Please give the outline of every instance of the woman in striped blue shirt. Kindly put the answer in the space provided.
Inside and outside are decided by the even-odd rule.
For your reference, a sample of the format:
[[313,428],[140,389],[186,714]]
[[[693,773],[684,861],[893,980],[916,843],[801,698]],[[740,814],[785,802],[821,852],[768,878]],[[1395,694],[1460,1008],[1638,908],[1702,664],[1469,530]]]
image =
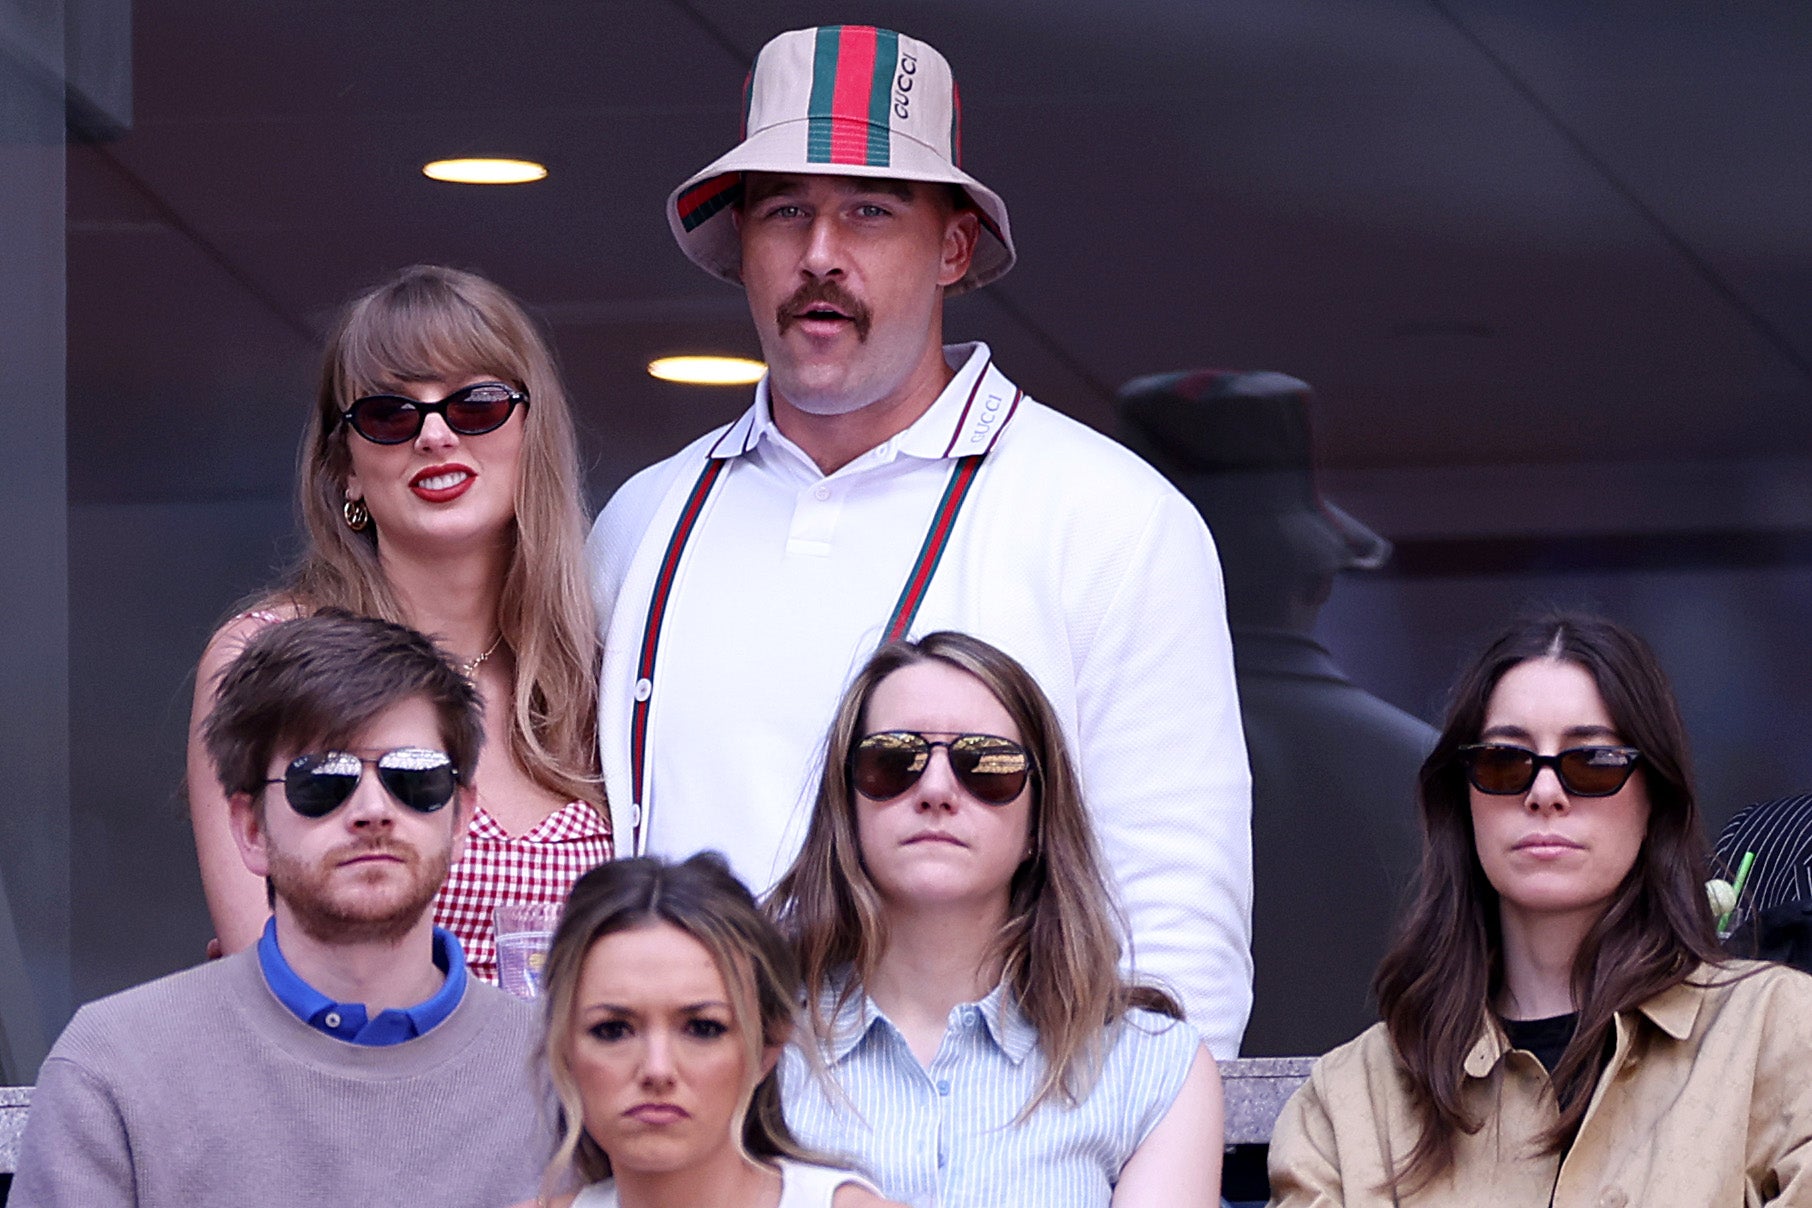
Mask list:
[[885,1194],[920,1208],[1136,1208],[1217,1205],[1222,1128],[1220,1082],[1214,1061],[1169,995],[1121,977],[1119,923],[1058,719],[1028,672],[1006,654],[965,634],[936,633],[882,648],[855,679],[834,719],[824,771],[801,854],[768,903],[799,949],[808,994],[809,1039],[782,1058],[782,1094],[789,1123],[804,1144],[845,1158],[871,1175]]

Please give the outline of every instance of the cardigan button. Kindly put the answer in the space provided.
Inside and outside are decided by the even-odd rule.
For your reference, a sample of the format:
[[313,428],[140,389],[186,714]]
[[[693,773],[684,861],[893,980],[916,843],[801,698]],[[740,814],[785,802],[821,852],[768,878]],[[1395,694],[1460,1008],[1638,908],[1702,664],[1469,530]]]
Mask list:
[[634,689],[634,699],[638,702],[645,702],[650,698],[652,691],[652,685],[649,678],[641,678],[636,683]]

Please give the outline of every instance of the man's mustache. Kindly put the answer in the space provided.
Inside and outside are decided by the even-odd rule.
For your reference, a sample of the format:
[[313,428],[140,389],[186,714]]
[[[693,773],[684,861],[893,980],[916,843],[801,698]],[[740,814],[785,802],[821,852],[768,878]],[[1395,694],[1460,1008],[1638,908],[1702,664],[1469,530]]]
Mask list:
[[329,852],[324,862],[327,866],[336,866],[346,861],[364,856],[383,855],[394,857],[406,864],[413,865],[420,862],[420,853],[411,845],[388,837],[355,841],[338,846]]
[[824,306],[839,312],[850,320],[860,341],[866,341],[872,322],[872,316],[868,307],[846,290],[835,279],[805,282],[780,305],[777,311],[778,331],[783,334],[815,306]]

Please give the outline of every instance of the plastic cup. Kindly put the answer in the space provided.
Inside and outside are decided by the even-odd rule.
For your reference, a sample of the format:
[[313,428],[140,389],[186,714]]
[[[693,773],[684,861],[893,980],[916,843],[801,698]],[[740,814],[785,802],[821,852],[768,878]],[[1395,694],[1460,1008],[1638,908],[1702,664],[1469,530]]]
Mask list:
[[534,1001],[539,996],[541,972],[562,908],[560,903],[528,902],[500,903],[494,910],[499,986],[508,993],[527,1001]]

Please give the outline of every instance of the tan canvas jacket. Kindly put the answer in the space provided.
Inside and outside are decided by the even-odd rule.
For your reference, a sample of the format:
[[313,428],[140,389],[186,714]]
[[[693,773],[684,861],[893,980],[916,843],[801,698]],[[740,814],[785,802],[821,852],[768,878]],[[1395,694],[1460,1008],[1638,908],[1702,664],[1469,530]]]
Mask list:
[[1381,1023],[1322,1058],[1279,1118],[1269,1152],[1272,1204],[1284,1208],[1383,1208],[1745,1208],[1756,1205],[1812,1205],[1812,977],[1783,967],[1737,962],[1723,968],[1702,967],[1692,979],[1615,1018],[1615,1050],[1566,1157],[1537,1154],[1535,1140],[1558,1116],[1547,1073],[1532,1054],[1512,1049],[1494,1022],[1466,1058],[1466,1105],[1484,1127],[1458,1141],[1455,1166],[1440,1180],[1401,1199],[1379,1189],[1387,1170],[1406,1156],[1417,1138],[1406,1081]]

